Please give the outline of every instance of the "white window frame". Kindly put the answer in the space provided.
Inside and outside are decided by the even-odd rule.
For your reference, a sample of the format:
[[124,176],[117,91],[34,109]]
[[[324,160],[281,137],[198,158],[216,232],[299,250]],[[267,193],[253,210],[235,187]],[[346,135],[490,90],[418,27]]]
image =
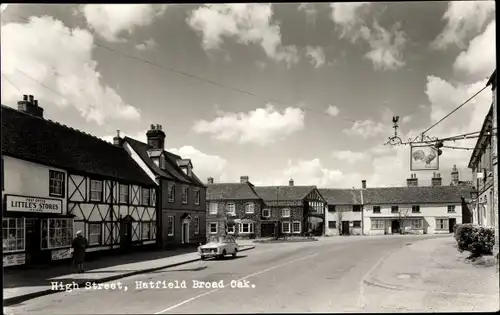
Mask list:
[[[289,208],[285,208],[281,209],[281,217],[284,218],[290,218],[291,216],[291,209]],[[285,213],[288,213],[286,216]]]
[[181,189],[181,200],[182,204],[188,204],[188,197],[189,191],[188,186],[182,186]]
[[[55,219],[51,218],[49,219],[41,219],[41,228],[40,232],[41,236],[41,249],[55,249],[59,248],[70,247],[72,242],[73,236],[73,228],[74,224],[73,219],[65,218],[59,218]],[[47,244],[45,245],[43,244],[44,236],[44,229],[43,231],[44,222],[46,222],[46,236]],[[62,224],[58,227],[56,222],[62,223],[64,220],[66,223],[66,231],[62,228]],[[54,231],[55,236],[51,236],[51,231]],[[58,238],[60,242],[57,242]],[[56,241],[51,240],[56,239]]]
[[195,196],[194,200],[195,198],[194,204],[196,205],[200,205],[200,199],[201,199],[200,195],[200,191],[199,189],[195,189],[194,192]]
[[[236,204],[233,202],[230,202],[226,203],[225,210],[226,208],[226,214],[231,216],[235,216],[236,214]],[[232,211],[229,211],[229,208],[232,208]]]
[[200,230],[200,218],[197,216],[195,216],[194,219],[195,225],[194,234],[197,235],[199,234]]
[[[167,221],[167,236],[174,236],[175,232],[175,221],[174,216],[168,216]],[[170,227],[171,224],[171,231],[169,231]]]
[[234,224],[232,225],[227,225],[226,228],[228,234],[234,234],[235,232],[235,226]]
[[[270,208],[266,208],[262,210],[262,217],[266,218],[270,218],[271,216],[271,210]],[[266,210],[268,213],[268,214],[266,217],[265,212]]]
[[[91,179],[90,182],[90,197],[89,195],[90,201],[101,202],[103,201],[103,194],[104,196],[103,189],[103,181],[101,180],[97,180]],[[100,185],[100,189],[95,189],[97,188],[92,185],[97,183],[101,184]],[[93,193],[98,193],[99,195],[99,197],[98,198],[94,197],[93,198]]]
[[142,188],[141,194],[142,200],[142,205],[148,206],[149,205],[151,196],[150,197],[150,192],[149,188]]
[[[61,197],[64,196],[65,184],[65,176],[64,172],[52,170],[49,170],[49,195],[53,196],[57,196]],[[57,191],[60,190],[60,192]]]
[[[455,213],[456,211],[456,206],[454,205],[448,205],[447,209],[447,213]],[[451,212],[450,210],[451,208]]]
[[[2,229],[3,253],[8,253],[24,251],[26,246],[25,229],[25,218],[4,217],[2,220]],[[12,231],[14,232],[14,238],[8,238]],[[8,222],[6,228],[4,226],[4,222]],[[10,246],[9,242],[15,244],[15,246]],[[22,245],[21,247],[18,247],[18,243]],[[18,237],[20,233],[23,237]]]
[[216,202],[209,202],[209,214],[212,214],[213,215],[218,213],[218,208],[219,204]]
[[255,203],[253,202],[249,202],[245,204],[245,213],[248,214],[253,214],[255,211]]
[[[291,232],[291,225],[289,221],[283,221],[285,222],[281,222],[281,230],[283,234],[290,234]],[[288,232],[286,232],[284,227],[287,226],[288,228]]]
[[[436,218],[436,230],[448,230],[449,228],[449,219],[447,218]],[[444,223],[441,225],[444,227],[440,227],[439,221],[440,222]]]
[[[362,225],[362,221],[360,220],[353,220],[353,228],[361,228]],[[355,226],[354,222],[355,224],[355,222],[359,222],[359,226]]]
[[[125,184],[119,184],[119,203],[123,203],[128,204],[129,202],[129,185]],[[125,200],[124,200],[123,196],[126,196]],[[127,193],[124,193],[125,192]]]
[[[246,223],[239,223],[238,230],[239,234],[253,234],[254,232],[254,224],[253,222],[250,222]],[[248,231],[245,232],[244,230],[244,226],[247,226],[248,230]]]
[[[411,229],[423,229],[423,219],[411,219],[410,221],[410,225]],[[414,224],[417,222],[419,222],[419,224]]]
[[[209,233],[212,234],[217,234],[218,232],[218,223],[216,222],[209,222]],[[212,231],[212,227],[215,226],[215,232]]]
[[171,203],[175,202],[175,184],[173,183],[168,183],[168,202]]
[[[418,213],[422,212],[420,210],[420,205],[412,205],[412,208],[411,213]],[[414,211],[415,208],[417,211]]]
[[378,219],[376,220],[371,220],[371,229],[374,230],[381,230],[385,229],[385,221],[383,220]]
[[[93,221],[89,221],[87,225],[88,225],[88,242],[89,246],[92,245],[102,245],[103,233],[102,222]],[[99,230],[98,233],[93,233],[91,227],[96,227],[99,226]],[[98,238],[94,240],[95,235]]]
[[[291,226],[292,228],[292,233],[295,234],[300,234],[301,232],[301,222],[299,221],[293,221]],[[299,226],[298,231],[295,230],[295,224],[299,224]]]

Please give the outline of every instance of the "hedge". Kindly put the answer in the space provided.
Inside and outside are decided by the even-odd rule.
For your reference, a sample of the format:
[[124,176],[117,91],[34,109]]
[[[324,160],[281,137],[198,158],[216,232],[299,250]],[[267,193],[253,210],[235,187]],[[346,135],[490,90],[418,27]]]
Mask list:
[[488,227],[480,226],[468,223],[469,224],[461,224],[456,226],[455,231],[455,238],[457,242],[457,247],[460,252],[467,251],[471,252],[472,256],[478,256],[486,254],[491,254],[493,250],[495,240],[494,237],[494,230],[492,227]]

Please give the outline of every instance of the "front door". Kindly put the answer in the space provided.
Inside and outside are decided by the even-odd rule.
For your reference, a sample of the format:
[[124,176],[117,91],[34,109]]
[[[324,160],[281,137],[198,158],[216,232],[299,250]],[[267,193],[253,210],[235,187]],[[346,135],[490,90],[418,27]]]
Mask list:
[[391,228],[392,234],[395,234],[400,232],[400,225],[399,220],[393,220],[391,224]]
[[342,221],[342,232],[341,230],[342,235],[349,235],[349,221]]
[[188,244],[189,242],[189,224],[187,223],[183,223],[182,226],[182,243],[184,244]]
[[121,249],[125,250],[130,248],[131,247],[132,239],[132,222],[127,220],[125,221],[120,222],[120,245]]
[[261,226],[261,237],[270,237],[274,236],[275,224],[273,223],[262,223]]
[[449,232],[452,233],[454,232],[453,229],[456,224],[456,218],[449,218]]
[[26,264],[36,263],[40,257],[41,244],[41,240],[40,235],[41,235],[40,228],[40,223],[39,219],[29,218],[26,221]]

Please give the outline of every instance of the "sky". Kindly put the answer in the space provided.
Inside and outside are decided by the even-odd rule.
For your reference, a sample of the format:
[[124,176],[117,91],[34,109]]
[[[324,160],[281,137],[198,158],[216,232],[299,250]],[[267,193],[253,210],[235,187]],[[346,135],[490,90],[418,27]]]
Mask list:
[[[146,142],[146,132],[151,124],[161,124],[166,134],[166,149],[192,160],[195,173],[203,180],[211,176],[218,182],[234,182],[247,175],[255,185],[287,184],[290,178],[298,185],[338,188],[361,187],[361,180],[367,180],[367,187],[404,186],[410,174],[410,147],[383,145],[393,133],[392,116],[399,116],[399,136],[404,140],[418,135],[485,86],[496,65],[494,1],[467,1],[461,2],[221,4],[206,5],[198,4],[168,5],[164,4],[2,5],[1,28],[1,104],[14,107],[24,94],[34,95],[44,109],[45,117],[111,141],[116,132]],[[492,101],[492,91],[488,88],[451,116],[430,130],[426,135],[442,138],[479,130]],[[458,165],[461,180],[471,180],[471,170],[467,168],[472,151],[444,148],[439,163],[443,184],[449,184],[452,165]],[[433,171],[415,171],[420,185],[429,185]],[[451,142],[445,145],[473,148],[475,139]]]

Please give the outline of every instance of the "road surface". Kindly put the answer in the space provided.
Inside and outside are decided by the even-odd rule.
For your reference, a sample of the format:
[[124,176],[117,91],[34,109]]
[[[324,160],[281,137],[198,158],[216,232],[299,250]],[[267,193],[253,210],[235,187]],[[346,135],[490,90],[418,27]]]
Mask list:
[[[141,275],[134,276],[108,283],[111,288],[89,289],[82,288],[71,291],[58,293],[34,299],[5,309],[10,314],[126,314],[213,313],[302,312],[363,312],[363,279],[388,252],[412,242],[435,237],[425,235],[420,236],[348,237],[330,237],[317,242],[277,244],[258,244],[255,249],[240,253],[237,258],[228,257],[223,260],[200,261]],[[202,283],[209,287],[199,287]],[[182,287],[186,288],[175,288],[176,284]]]

